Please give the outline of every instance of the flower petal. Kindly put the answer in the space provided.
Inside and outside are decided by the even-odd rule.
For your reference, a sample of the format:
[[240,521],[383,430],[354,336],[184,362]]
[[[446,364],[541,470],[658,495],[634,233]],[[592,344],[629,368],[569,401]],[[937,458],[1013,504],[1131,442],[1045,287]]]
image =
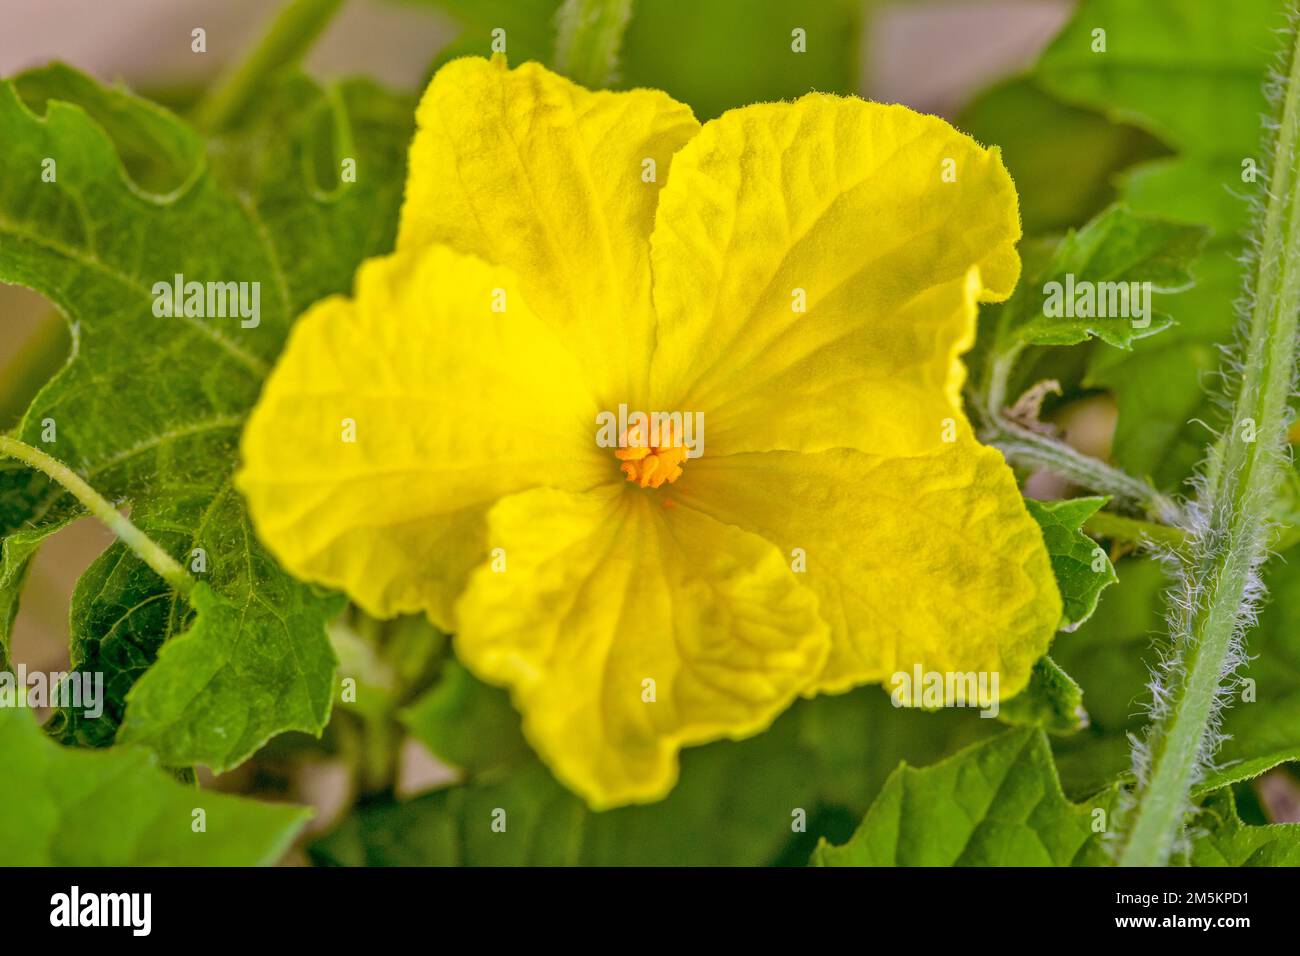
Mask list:
[[648,241],[659,193],[674,153],[700,128],[688,108],[659,91],[590,92],[532,62],[508,71],[503,60],[469,58],[453,61],[438,71],[420,103],[398,243],[400,249],[439,241],[514,270],[535,313],[558,329],[578,357],[605,406],[643,400],[654,332]]
[[819,673],[827,651],[827,632],[811,592],[802,586],[776,549],[757,537],[685,508],[666,510],[654,495],[607,487],[581,495],[542,488],[504,499],[490,514],[489,544],[504,549],[505,568],[479,567],[458,607],[457,655],[479,678],[510,686],[530,740],[558,776],[597,808],[658,799],[675,783],[679,747],[721,737],[742,737],[762,730]]
[[884,458],[846,449],[810,454],[784,452],[752,453],[694,461],[673,490],[685,504],[771,540],[785,555],[802,548],[807,571],[799,577],[817,594],[822,615],[831,624],[832,648],[825,671],[810,690],[839,691],[857,684],[880,681],[920,663],[924,672],[998,672],[1001,694],[1009,697],[1025,687],[1033,664],[1046,650],[1060,618],[1062,605],[1040,529],[1026,511],[1012,474],[999,453],[965,438],[929,454],[911,458]]
[[[243,434],[237,486],[246,496],[258,534],[291,574],[343,590],[367,611],[380,617],[425,610],[442,627],[450,626],[451,606],[472,567],[484,558],[485,511],[504,494],[544,484],[583,489],[611,479],[612,465],[592,444],[597,403],[584,388],[576,364],[547,325],[531,314],[508,272],[437,246],[368,261],[357,274],[355,298],[332,297],[317,304],[298,321]],[[492,311],[503,300],[507,311]]]
[[976,302],[1009,296],[1020,271],[1014,245],[1020,234],[1015,189],[995,149],[987,151],[943,121],[903,108],[826,95],[809,95],[794,103],[766,104],[734,110],[709,123],[675,158],[672,179],[664,189],[651,242],[659,331],[653,374],[655,400],[672,408],[705,412],[711,454],[780,449],[809,451],[848,446],[876,454],[915,454],[936,444],[945,418],[961,419],[958,395],[964,372],[957,356],[972,343]]

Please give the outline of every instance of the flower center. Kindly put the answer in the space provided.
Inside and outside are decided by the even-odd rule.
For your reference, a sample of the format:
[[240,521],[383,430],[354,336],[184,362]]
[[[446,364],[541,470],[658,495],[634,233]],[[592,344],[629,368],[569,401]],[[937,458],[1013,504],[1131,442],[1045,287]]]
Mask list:
[[639,424],[628,429],[614,454],[622,462],[620,469],[626,476],[628,481],[635,482],[641,487],[659,488],[666,482],[672,484],[683,474],[681,464],[687,457],[687,450],[677,429],[668,421],[659,428],[658,445],[651,444],[649,430],[645,425]]

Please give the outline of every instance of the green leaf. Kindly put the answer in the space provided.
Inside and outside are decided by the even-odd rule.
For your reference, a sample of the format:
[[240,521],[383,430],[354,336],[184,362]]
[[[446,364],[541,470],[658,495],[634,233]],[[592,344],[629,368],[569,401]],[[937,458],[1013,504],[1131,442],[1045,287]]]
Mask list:
[[1124,200],[1134,208],[1150,214],[1210,226],[1215,232],[1214,240],[1234,242],[1251,224],[1251,206],[1242,197],[1251,193],[1253,185],[1241,181],[1240,160],[1225,173],[1222,161],[1192,152],[1175,157],[1140,163],[1116,175]]
[[[237,763],[272,734],[294,729],[319,733],[328,717],[334,659],[322,627],[331,605],[282,572],[255,538],[231,481],[242,423],[298,312],[324,294],[346,290],[359,261],[392,246],[410,128],[410,102],[361,81],[323,89],[302,78],[289,79],[238,136],[211,148],[175,116],[120,89],[107,89],[65,67],[53,67],[0,84],[0,279],[41,291],[73,325],[73,353],[68,363],[35,398],[16,434],[72,467],[106,497],[130,504],[132,520],[210,587],[212,617],[189,630],[193,610],[119,547],[93,566],[73,605],[73,655],[80,669],[104,671],[110,693],[105,726],[91,729],[71,719],[62,732],[81,743],[107,744],[131,683],[151,664],[143,737],[216,769]],[[0,532],[6,536],[2,591],[9,602],[21,578],[16,571],[44,537],[82,512],[71,498],[41,476],[8,462],[0,466]],[[260,283],[260,317],[254,327],[236,317],[155,317],[153,285],[180,273],[188,280]],[[219,679],[179,706],[193,684],[181,669],[197,660]],[[196,722],[237,709],[244,715],[221,739]],[[182,633],[182,648],[152,664],[161,643]],[[342,158],[356,159],[356,183],[341,182]],[[56,181],[42,181],[46,157],[56,162]]]
[[[308,808],[260,803],[182,785],[159,767],[157,757],[142,748],[115,748],[101,752],[61,748],[45,736],[30,715],[13,708],[0,708],[0,747],[8,779],[22,784],[0,787],[0,866],[249,866],[275,863],[312,814]],[[205,832],[194,832],[194,809],[205,810]]]
[[1123,206],[1111,206],[1078,231],[1070,231],[1057,246],[1045,270],[1023,285],[1007,309],[1011,315],[1010,338],[1020,345],[1074,345],[1095,337],[1122,350],[1131,348],[1133,342],[1169,328],[1169,317],[1154,310],[1152,293],[1174,293],[1186,290],[1194,282],[1188,268],[1206,239],[1207,230],[1134,213]]
[[1100,838],[1115,794],[1110,789],[1084,805],[1071,804],[1062,793],[1047,740],[1041,730],[1017,729],[967,749],[923,770],[901,765],[890,778],[852,838],[842,846],[819,844],[812,863],[825,866],[1042,866],[1095,865],[1107,862]]
[[1089,718],[1083,704],[1082,688],[1049,657],[1045,656],[1035,664],[1028,687],[1019,695],[1000,704],[998,717],[1001,721],[1012,726],[1039,726],[1051,733],[1072,734],[1088,725]]
[[[1202,780],[1193,787],[1192,793],[1195,798],[1235,784],[1252,780],[1275,768],[1287,763],[1300,760],[1300,745],[1293,744],[1252,757],[1235,760],[1225,765],[1217,766],[1206,772]],[[1237,749],[1241,749],[1240,743]]]
[[330,711],[335,660],[323,636],[326,620],[341,611],[345,603],[341,596],[320,597],[297,587],[272,607],[257,604],[238,606],[200,583],[189,596],[197,615],[189,629],[162,646],[156,663],[134,685],[127,696],[126,717],[117,735],[123,743],[142,743],[153,749],[169,767],[203,763],[218,772],[234,767],[284,728],[311,728]]
[[1195,866],[1224,866],[1233,867],[1252,866],[1291,867],[1300,866],[1300,824],[1295,823],[1249,826],[1240,821],[1231,789],[1226,788],[1218,791],[1206,800],[1195,820],[1190,862]]
[[1103,549],[1081,530],[1084,522],[1107,503],[1105,497],[1087,497],[1059,501],[1043,502],[1026,498],[1027,509],[1041,527],[1064,606],[1060,629],[1068,632],[1076,630],[1096,609],[1101,592],[1117,579],[1109,558]]
[[[1231,4],[1189,3],[1184,0],[1146,0],[1138,5],[1127,0],[1083,0],[1072,20],[1045,52],[1035,69],[1038,78],[1050,91],[1072,102],[1101,109],[1114,120],[1141,126],[1171,145],[1229,155],[1235,144],[1255,141],[1264,104],[1260,80],[1277,44],[1269,32],[1283,24],[1284,0],[1240,0]],[[1096,30],[1104,30],[1104,51],[1099,51]],[[1253,104],[1256,108],[1242,111],[1242,103]]]

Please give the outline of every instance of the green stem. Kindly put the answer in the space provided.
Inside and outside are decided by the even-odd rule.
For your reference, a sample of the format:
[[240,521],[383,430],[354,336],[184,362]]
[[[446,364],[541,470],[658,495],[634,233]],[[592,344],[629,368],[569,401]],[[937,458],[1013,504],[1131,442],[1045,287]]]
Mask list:
[[80,503],[115,534],[138,556],[174,588],[187,595],[195,582],[173,558],[71,469],[39,449],[11,437],[0,436],[0,454],[13,458],[43,473],[77,498]]
[[1185,562],[1183,602],[1193,610],[1172,619],[1173,665],[1144,743],[1136,802],[1120,820],[1118,863],[1132,866],[1165,865],[1188,812],[1190,790],[1216,743],[1211,734],[1220,692],[1238,654],[1233,642],[1249,622],[1256,572],[1267,551],[1269,503],[1281,480],[1287,409],[1296,363],[1297,316],[1300,308],[1300,56],[1292,46],[1255,277],[1253,307],[1246,319],[1239,391],[1235,397],[1232,429],[1220,446],[1200,505],[1208,523]]
[[1185,532],[1179,528],[1127,517],[1109,511],[1100,511],[1095,513],[1084,522],[1083,530],[1098,537],[1140,545],[1149,542],[1175,549],[1182,549],[1187,539]]
[[579,84],[592,89],[607,87],[616,77],[619,53],[624,33],[631,14],[633,0],[565,0],[557,15],[556,65],[558,70]]
[[[1161,525],[1172,526],[1180,523],[1181,513],[1174,501],[1143,481],[1094,457],[1084,454],[1066,443],[1012,421],[1003,413],[1007,402],[1007,382],[1024,349],[1023,345],[1013,344],[1006,347],[995,348],[989,358],[986,374],[986,395],[974,397],[976,409],[985,425],[981,430],[982,441],[997,447],[1011,463],[1048,470],[1087,490],[1110,496],[1121,507],[1140,512]],[[998,339],[1005,333],[1000,329]]]
[[269,77],[298,63],[339,9],[344,0],[291,0],[277,16],[269,29],[247,58],[226,72],[196,106],[193,118],[198,127],[214,134],[232,122],[258,93]]

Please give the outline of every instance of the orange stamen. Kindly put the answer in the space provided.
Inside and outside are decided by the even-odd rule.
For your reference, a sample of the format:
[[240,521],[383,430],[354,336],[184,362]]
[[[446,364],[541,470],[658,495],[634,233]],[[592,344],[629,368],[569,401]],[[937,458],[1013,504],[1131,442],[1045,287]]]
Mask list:
[[650,445],[647,427],[640,423],[628,431],[614,454],[622,463],[620,469],[626,476],[628,481],[635,482],[641,487],[659,488],[665,483],[673,483],[683,474],[681,465],[688,454],[671,422],[663,422],[658,439],[660,445]]

